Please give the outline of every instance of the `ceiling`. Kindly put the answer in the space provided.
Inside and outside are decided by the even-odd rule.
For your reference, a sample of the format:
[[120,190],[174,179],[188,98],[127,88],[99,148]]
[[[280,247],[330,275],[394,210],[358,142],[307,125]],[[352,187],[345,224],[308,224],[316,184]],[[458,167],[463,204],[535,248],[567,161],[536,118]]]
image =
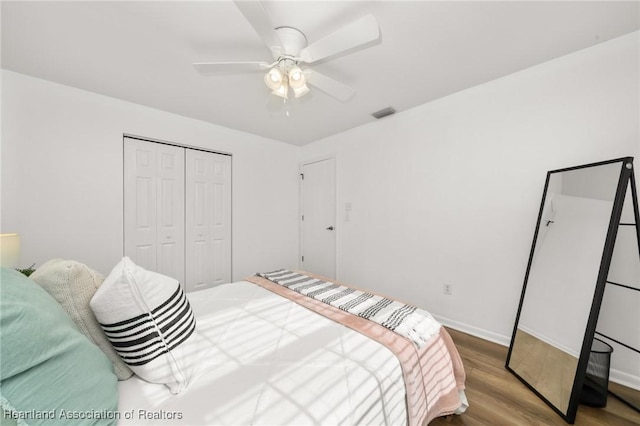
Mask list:
[[369,12],[378,19],[382,39],[369,47],[314,64],[312,68],[356,89],[356,96],[343,103],[312,87],[309,95],[284,102],[265,87],[261,73],[227,74],[204,76],[195,71],[192,62],[235,61],[271,61],[270,52],[231,0],[227,1],[80,1],[62,2],[2,1],[2,68],[300,146],[375,120],[370,114],[389,106],[401,111],[640,29],[640,2],[596,1],[501,1],[495,2],[473,1],[263,1],[274,26],[294,26],[303,32],[310,43]]

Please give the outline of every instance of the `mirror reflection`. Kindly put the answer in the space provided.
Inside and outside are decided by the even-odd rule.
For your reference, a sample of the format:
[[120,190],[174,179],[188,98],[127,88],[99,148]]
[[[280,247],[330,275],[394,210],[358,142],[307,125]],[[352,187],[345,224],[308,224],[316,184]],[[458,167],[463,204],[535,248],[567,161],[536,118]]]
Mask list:
[[621,172],[622,163],[618,162],[554,172],[549,172],[540,217],[518,321],[511,346],[508,367],[533,388],[560,412],[566,415],[570,410],[569,406],[584,338],[598,280],[598,276]]

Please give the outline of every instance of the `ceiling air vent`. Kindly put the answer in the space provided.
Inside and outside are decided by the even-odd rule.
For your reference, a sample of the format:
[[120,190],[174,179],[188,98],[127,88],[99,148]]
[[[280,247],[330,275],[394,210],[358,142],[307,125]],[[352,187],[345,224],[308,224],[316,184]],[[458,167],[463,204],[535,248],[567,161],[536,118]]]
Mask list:
[[392,115],[396,113],[396,110],[392,107],[387,107],[383,109],[373,113],[371,115],[377,119],[380,119],[387,116]]

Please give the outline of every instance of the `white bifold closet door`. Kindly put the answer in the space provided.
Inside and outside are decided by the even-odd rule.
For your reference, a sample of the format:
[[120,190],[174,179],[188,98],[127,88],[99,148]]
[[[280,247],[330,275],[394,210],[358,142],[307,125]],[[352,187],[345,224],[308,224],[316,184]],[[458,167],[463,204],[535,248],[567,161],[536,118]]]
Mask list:
[[231,281],[231,156],[129,138],[125,138],[124,151],[124,254],[144,268],[173,277],[182,283],[186,291],[198,290]]

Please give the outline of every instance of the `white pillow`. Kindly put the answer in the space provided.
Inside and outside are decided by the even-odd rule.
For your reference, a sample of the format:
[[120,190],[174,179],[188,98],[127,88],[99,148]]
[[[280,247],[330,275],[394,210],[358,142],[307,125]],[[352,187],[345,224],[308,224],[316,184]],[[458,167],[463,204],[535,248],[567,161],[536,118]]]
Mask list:
[[133,263],[128,257],[124,257],[113,269],[95,294],[90,303],[91,308],[117,353],[139,377],[149,382],[165,384],[174,395],[186,388],[203,351],[203,340],[198,338],[196,330],[196,321],[186,296],[177,280],[154,272],[148,271]]
[[91,299],[104,280],[102,275],[82,263],[70,260],[51,259],[38,268],[30,277],[35,281],[57,300],[85,336],[102,350],[112,362],[117,376],[119,380],[126,380],[134,374],[120,358],[105,335],[89,305]]

